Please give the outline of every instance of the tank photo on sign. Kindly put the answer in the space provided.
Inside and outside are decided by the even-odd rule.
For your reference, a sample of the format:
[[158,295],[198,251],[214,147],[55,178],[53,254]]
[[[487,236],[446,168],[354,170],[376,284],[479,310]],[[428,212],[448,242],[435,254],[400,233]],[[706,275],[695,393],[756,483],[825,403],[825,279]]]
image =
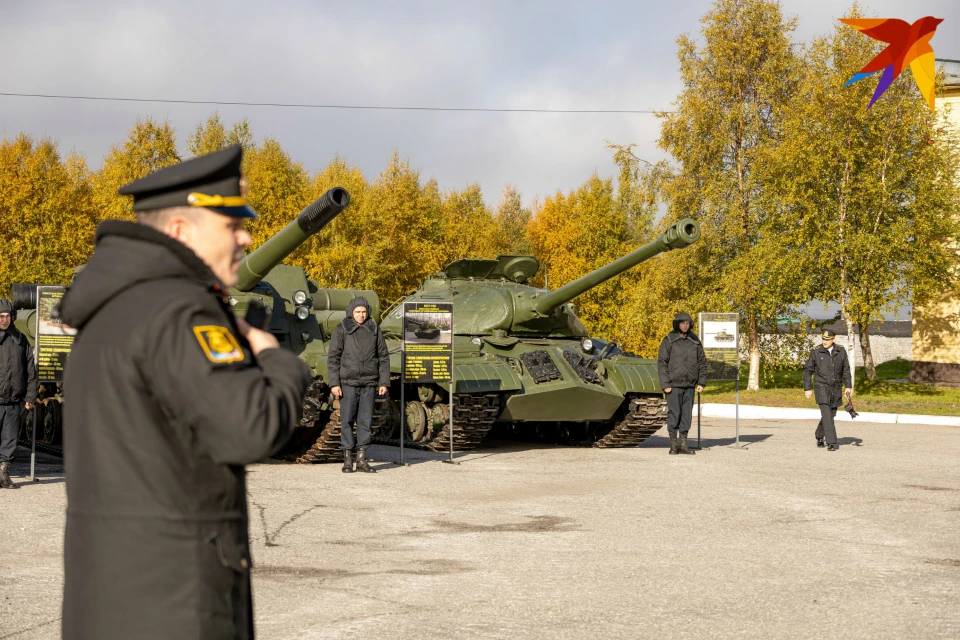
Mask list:
[[437,343],[450,344],[452,340],[452,329],[447,314],[424,312],[408,313],[404,329],[406,342],[411,343]]

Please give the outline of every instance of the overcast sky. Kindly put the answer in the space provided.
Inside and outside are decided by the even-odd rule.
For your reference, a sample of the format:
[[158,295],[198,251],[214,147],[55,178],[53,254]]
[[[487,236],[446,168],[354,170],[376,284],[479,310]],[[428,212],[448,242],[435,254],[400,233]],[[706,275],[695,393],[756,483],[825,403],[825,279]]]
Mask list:
[[[604,2],[455,0],[394,2],[384,0],[255,2],[199,0],[188,2],[0,0],[0,92],[259,102],[451,107],[582,109],[667,109],[680,89],[674,39],[683,32],[699,32],[699,20],[712,3],[706,0]],[[638,156],[653,161],[663,157],[655,145],[659,124],[653,115],[470,113],[310,109],[75,101],[0,96],[0,133],[9,138],[22,131],[58,140],[64,155],[76,149],[96,168],[111,145],[121,141],[139,116],[169,121],[177,130],[181,150],[190,131],[216,109],[227,124],[247,117],[257,138],[273,137],[312,173],[340,154],[374,180],[396,147],[427,178],[436,178],[444,190],[479,182],[489,204],[495,205],[505,184],[514,183],[527,200],[580,186],[595,169],[602,177],[615,174],[605,142],[636,143]],[[938,58],[960,58],[960,3],[945,0],[873,1],[864,4],[869,14],[913,20],[928,15],[945,18],[932,42]],[[799,41],[829,32],[850,4],[826,0],[784,1],[785,13],[799,17]]]

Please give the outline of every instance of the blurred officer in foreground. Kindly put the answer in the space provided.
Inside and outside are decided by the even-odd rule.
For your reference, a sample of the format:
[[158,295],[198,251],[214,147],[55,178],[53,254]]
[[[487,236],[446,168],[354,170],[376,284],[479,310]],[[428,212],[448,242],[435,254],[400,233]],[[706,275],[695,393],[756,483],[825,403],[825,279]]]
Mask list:
[[94,254],[77,276],[59,307],[63,321],[80,330],[65,371],[65,466],[68,503],[64,553],[65,573],[62,632],[64,639],[228,639],[253,637],[245,466],[278,452],[294,429],[310,377],[309,369],[293,353],[280,349],[274,336],[233,318],[224,289],[236,282],[239,262],[251,239],[242,222],[257,215],[246,205],[240,172],[241,148],[236,146],[169,167],[120,188],[119,194],[133,196],[138,223],[108,219],[97,228]]
[[18,488],[9,477],[10,465],[14,455],[23,409],[32,409],[36,400],[38,384],[38,378],[32,350],[25,336],[23,336],[13,323],[16,318],[16,310],[8,299],[0,299],[0,488],[11,489]]
[[687,447],[687,439],[692,420],[692,408],[694,400],[694,392],[699,393],[703,391],[707,380],[707,366],[705,354],[700,340],[692,330],[692,318],[688,313],[680,312],[673,321],[673,330],[662,341],[658,356],[658,368],[660,383],[666,397],[668,408],[668,432],[671,443],[670,454],[682,454],[693,455],[696,453]]
[[838,408],[843,402],[843,391],[848,398],[852,396],[850,367],[845,348],[835,344],[835,332],[825,328],[821,334],[822,346],[812,349],[804,368],[804,390],[807,398],[815,397],[821,413],[821,418],[815,433],[818,448],[826,445],[829,452],[838,450],[836,429],[834,419]]

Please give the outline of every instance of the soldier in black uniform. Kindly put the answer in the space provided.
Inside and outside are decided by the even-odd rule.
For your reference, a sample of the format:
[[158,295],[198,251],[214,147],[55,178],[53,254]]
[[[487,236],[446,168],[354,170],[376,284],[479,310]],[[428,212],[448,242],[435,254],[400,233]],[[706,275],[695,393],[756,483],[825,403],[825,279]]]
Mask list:
[[807,398],[815,397],[821,412],[821,419],[815,433],[818,448],[826,446],[830,452],[838,449],[836,429],[834,420],[838,407],[842,404],[844,392],[847,397],[852,395],[851,382],[851,375],[848,357],[844,348],[835,344],[835,332],[825,328],[821,334],[822,346],[812,349],[804,368],[804,390]]
[[60,306],[62,319],[80,330],[65,372],[65,465],[68,502],[64,557],[63,639],[228,639],[253,637],[245,465],[268,457],[282,447],[295,427],[310,377],[310,369],[291,352],[281,349],[273,336],[232,317],[225,288],[236,282],[239,262],[251,239],[242,222],[257,215],[246,205],[240,172],[241,148],[236,146],[164,169],[119,189],[120,195],[132,195],[139,224],[111,219],[97,227],[95,252],[74,281]]
[[687,313],[679,312],[673,322],[673,330],[662,341],[658,355],[658,369],[660,384],[665,393],[668,407],[668,433],[671,443],[669,454],[696,454],[687,447],[687,439],[692,420],[692,408],[694,400],[694,391],[701,394],[707,382],[707,365],[704,351],[700,340],[692,330],[692,317]]
[[[328,369],[332,394],[340,399],[341,427],[341,444],[344,451],[344,461],[343,472],[353,472],[352,455],[354,447],[358,449],[356,471],[371,473],[376,472],[369,464],[366,454],[371,438],[371,423],[377,395],[384,396],[388,392],[390,373],[389,353],[382,332],[375,322],[369,318],[371,307],[364,297],[356,297],[347,304],[345,319],[333,330],[328,351]],[[356,439],[351,425],[356,419]]]
[[0,488],[9,489],[17,488],[9,476],[11,462],[14,455],[23,409],[32,409],[37,395],[38,381],[33,352],[27,340],[15,326],[16,310],[8,299],[0,299]]

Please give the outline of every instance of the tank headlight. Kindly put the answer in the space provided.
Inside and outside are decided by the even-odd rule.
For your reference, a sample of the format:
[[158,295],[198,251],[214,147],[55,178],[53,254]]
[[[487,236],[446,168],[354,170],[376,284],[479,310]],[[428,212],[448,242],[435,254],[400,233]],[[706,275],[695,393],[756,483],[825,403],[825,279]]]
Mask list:
[[294,303],[298,305],[302,305],[306,302],[307,298],[307,293],[302,290],[296,290],[293,295],[293,299]]
[[586,338],[582,340],[581,345],[582,349],[585,353],[589,353],[593,351],[594,347],[593,340]]
[[310,310],[304,306],[299,306],[296,310],[296,317],[302,321],[307,319],[310,314]]
[[477,346],[482,346],[482,339],[479,337],[474,337],[470,339],[472,343]]

